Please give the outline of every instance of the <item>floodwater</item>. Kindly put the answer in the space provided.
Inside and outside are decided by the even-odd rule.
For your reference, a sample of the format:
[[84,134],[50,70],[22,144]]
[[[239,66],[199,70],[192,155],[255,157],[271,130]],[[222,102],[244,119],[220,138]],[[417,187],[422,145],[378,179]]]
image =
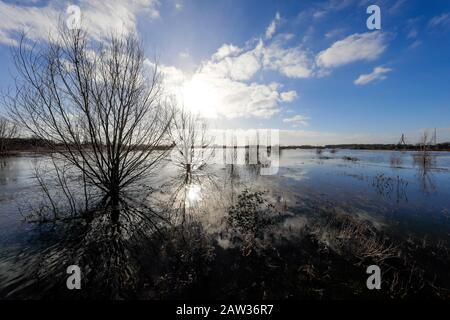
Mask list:
[[[433,161],[425,167],[413,159],[416,152],[349,150],[324,150],[320,155],[314,150],[281,150],[278,174],[263,176],[256,165],[211,165],[186,175],[169,163],[151,177],[151,196],[145,198],[147,205],[167,214],[175,225],[192,229],[182,237],[184,246],[155,239],[155,251],[148,260],[144,249],[138,249],[139,270],[148,268],[147,273],[130,270],[117,282],[129,284],[130,274],[139,274],[127,293],[126,289],[107,297],[132,297],[154,299],[193,297],[224,298],[352,298],[356,297],[399,298],[420,296],[450,299],[450,279],[445,270],[450,266],[450,152],[432,153]],[[36,163],[47,160],[41,156],[24,156],[2,159],[0,167],[0,297],[52,297],[62,290],[51,287],[65,284],[61,279],[56,285],[48,278],[65,276],[61,266],[73,264],[58,246],[67,236],[67,230],[54,225],[31,223],[25,219],[43,198],[34,176]],[[387,270],[382,290],[375,293],[367,289],[365,267],[376,264]],[[266,220],[255,219],[249,213],[268,215]],[[174,267],[171,255],[175,256],[180,266]],[[36,262],[44,271],[32,266]],[[102,290],[110,284],[103,283]],[[128,260],[128,254],[120,257]]]

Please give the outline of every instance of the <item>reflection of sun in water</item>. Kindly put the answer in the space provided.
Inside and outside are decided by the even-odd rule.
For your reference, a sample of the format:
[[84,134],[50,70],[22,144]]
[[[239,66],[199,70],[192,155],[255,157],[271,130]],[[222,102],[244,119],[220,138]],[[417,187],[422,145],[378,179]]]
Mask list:
[[217,116],[216,111],[217,103],[218,105],[219,95],[216,88],[211,84],[207,80],[200,77],[194,77],[183,84],[181,91],[181,98],[183,105],[191,111],[198,114],[203,117],[210,118],[214,118]]
[[199,185],[189,185],[187,186],[186,187],[186,197],[187,199],[190,203],[200,201],[201,199],[201,189]]

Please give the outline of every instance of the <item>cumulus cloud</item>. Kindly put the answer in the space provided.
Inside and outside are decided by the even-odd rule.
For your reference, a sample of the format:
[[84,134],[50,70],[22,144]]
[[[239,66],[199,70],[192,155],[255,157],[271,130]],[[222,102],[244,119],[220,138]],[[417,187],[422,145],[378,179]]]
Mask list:
[[260,70],[261,65],[259,59],[253,51],[248,51],[234,57],[227,56],[218,61],[214,58],[203,65],[203,70],[206,72],[219,75],[222,77],[228,77],[234,80],[248,80],[252,78],[256,72]]
[[354,82],[356,85],[364,85],[377,80],[381,81],[387,78],[385,74],[391,71],[392,71],[392,69],[379,66],[380,67],[375,67],[371,73],[367,74],[363,74],[358,77]]
[[294,116],[289,118],[285,118],[284,117],[283,122],[292,124],[294,126],[300,126],[298,125],[304,126],[308,125],[308,122],[309,118],[305,116],[301,115],[296,115]]
[[[189,109],[211,118],[223,117],[231,119],[241,117],[269,118],[281,111],[280,104],[293,102],[298,96],[295,90],[282,90],[282,85],[276,82],[266,83],[255,75],[265,70],[270,70],[278,72],[282,75],[293,78],[305,78],[313,75],[313,67],[314,61],[310,53],[299,46],[285,47],[286,41],[292,37],[278,37],[276,41],[271,40],[267,45],[262,38],[252,44],[248,42],[245,48],[241,48],[232,44],[224,44],[208,59],[204,60],[194,72],[187,74],[179,69],[169,66],[160,66],[164,79],[167,93],[176,96],[178,101]],[[275,17],[275,21],[280,20],[279,13]],[[272,37],[275,33],[275,29],[269,33]]]
[[264,50],[259,43],[254,49],[243,50],[231,45],[224,45],[209,59],[203,62],[196,71],[189,75],[174,67],[164,66],[159,67],[164,76],[165,86],[171,94],[177,96],[179,101],[191,110],[200,112],[203,116],[214,118],[221,117],[229,118],[248,117],[268,118],[280,112],[280,103],[290,103],[298,97],[296,90],[282,91],[282,86],[277,82],[265,83],[249,82],[255,74],[263,68]]
[[[296,91],[284,91],[279,83],[265,83],[257,75],[264,71],[273,71],[290,78],[306,78],[318,76],[325,76],[329,74],[329,68],[361,60],[371,60],[376,58],[385,50],[385,36],[378,32],[372,32],[361,34],[354,34],[334,43],[327,49],[321,52],[316,56],[301,44],[290,46],[288,44],[291,37],[287,39],[281,35],[275,38],[276,24],[272,24],[280,19],[278,13],[262,37],[255,42],[249,41],[244,48],[228,43],[222,45],[192,73],[188,75],[177,69],[168,67],[163,69],[168,87],[178,96],[180,101],[192,110],[197,111],[207,117],[224,117],[228,118],[247,117],[269,118],[281,111],[280,104],[293,102],[298,96]],[[305,125],[308,119],[300,115],[289,118],[285,118],[283,122],[295,125]],[[373,81],[368,75],[363,75],[362,80],[357,80],[358,84]],[[381,68],[381,73],[373,76],[380,79],[386,71]]]
[[108,1],[94,0],[81,0],[79,4],[82,12],[83,24],[85,20],[87,30],[92,34],[99,38],[112,31],[121,33],[126,32],[136,32],[137,20],[137,16],[141,14],[154,19],[159,17],[160,15],[158,8],[159,4],[159,0],[133,0],[129,1],[113,0]]
[[[179,104],[183,105],[190,110],[199,114],[204,117],[211,118],[224,117],[230,119],[242,117],[243,118],[249,117],[268,118],[281,111],[278,105],[282,100],[281,94],[279,90],[281,86],[277,83],[262,84],[239,81],[234,79],[217,68],[211,68],[209,60],[190,75],[175,67],[162,65],[158,67],[163,76],[164,86],[166,95],[175,97]],[[152,62],[146,61],[149,66],[153,67]]]
[[328,48],[320,52],[316,57],[317,66],[328,68],[336,67],[348,64],[356,61],[367,60],[373,60],[379,57],[383,53],[386,48],[386,41],[387,43],[386,35],[381,32],[375,31],[377,32],[370,32],[359,34],[357,33],[335,42]]
[[212,59],[216,61],[222,60],[224,58],[230,56],[234,56],[242,52],[242,51],[243,50],[238,47],[231,44],[223,44],[216,52],[213,56]]
[[267,46],[260,45],[259,49],[262,57],[263,65],[266,69],[277,71],[286,76],[292,78],[307,78],[313,76],[314,63],[308,51],[299,46],[287,48],[282,47],[277,41]]
[[[181,103],[190,105],[190,109],[199,111],[203,116],[216,117],[223,116],[227,118],[248,117],[268,118],[281,111],[279,104],[292,102],[298,96],[295,91],[282,90],[282,85],[274,82],[267,83],[254,80],[255,75],[262,70],[274,70],[290,77],[304,77],[310,75],[304,52],[298,48],[283,48],[281,44],[272,44],[266,47],[261,40],[254,47],[240,48],[232,44],[223,44],[210,58],[203,61],[195,72],[187,73],[173,66],[160,65],[159,69],[163,75],[167,95],[174,95],[180,98]],[[137,15],[144,14],[152,18],[159,18],[159,0],[132,0],[128,1],[112,0],[108,1],[92,0],[80,0],[74,4],[80,6],[83,25],[93,37],[101,39],[102,35],[115,31],[137,31]],[[53,32],[57,21],[64,21],[68,2],[58,2],[51,0],[46,5],[38,7],[33,4],[22,6],[0,2],[0,42],[11,44],[15,44],[15,33],[23,28],[30,29],[29,36],[35,40],[45,40],[49,32]],[[278,12],[266,31],[268,38],[274,36],[280,17]],[[179,52],[179,58],[188,58],[188,51]],[[147,59],[146,66],[150,68],[156,67]]]
[[[165,66],[161,67],[165,79],[167,91],[177,96],[179,101],[193,111],[197,111],[204,116],[213,118],[222,117],[231,118],[246,117],[269,118],[281,111],[280,103],[290,103],[298,97],[297,92],[293,90],[283,91],[281,84],[275,82],[265,83],[255,81],[257,74],[265,70],[271,70],[292,78],[305,78],[313,75],[313,67],[314,61],[309,53],[300,46],[285,47],[286,37],[280,37],[275,41],[271,40],[267,46],[261,38],[252,44],[248,42],[246,48],[241,48],[232,44],[222,44],[210,58],[205,60],[192,74],[185,74],[180,70],[173,67]],[[277,14],[274,21],[279,20],[279,14]],[[275,29],[270,32],[271,37],[275,33]]]
[[[161,65],[157,65],[158,69],[161,74],[162,74],[164,83],[170,88],[176,88],[181,86],[186,80],[187,79],[187,75],[181,70],[173,66]],[[154,63],[147,59],[144,63],[149,69],[150,70],[154,70],[152,69],[156,67]]]
[[296,91],[292,90],[291,91],[283,92],[280,95],[282,101],[285,102],[291,102],[295,100],[298,96]]
[[113,30],[120,33],[132,31],[136,32],[137,14],[144,14],[148,17],[153,18],[159,17],[159,13],[158,8],[159,4],[159,0],[132,0],[128,1],[112,0],[108,1],[94,0],[81,0],[75,3],[68,1],[50,1],[44,6],[31,5],[23,6],[15,4],[0,2],[0,42],[6,44],[17,44],[15,37],[18,32],[25,30],[30,38],[37,40],[43,40],[47,39],[48,35],[54,33],[57,22],[62,21],[67,18],[66,13],[68,5],[74,4],[80,7],[81,11],[83,27],[93,36],[99,39]]
[[245,50],[229,44],[222,45],[213,56],[208,66],[210,68],[216,68],[238,80],[246,80],[252,77],[258,71],[262,69],[276,71],[290,78],[305,78],[313,76],[314,62],[311,53],[300,45],[292,47],[284,47],[285,41],[292,39],[289,34],[276,41],[273,41],[266,45],[261,38],[253,48]]

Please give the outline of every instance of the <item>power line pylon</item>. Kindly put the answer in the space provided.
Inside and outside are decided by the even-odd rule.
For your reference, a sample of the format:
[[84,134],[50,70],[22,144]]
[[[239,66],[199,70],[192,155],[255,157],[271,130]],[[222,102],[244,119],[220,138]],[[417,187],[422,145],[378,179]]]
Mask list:
[[435,127],[432,139],[432,144],[435,145],[437,144],[437,131]]
[[398,144],[399,145],[406,145],[405,137],[403,133],[402,134],[402,135]]

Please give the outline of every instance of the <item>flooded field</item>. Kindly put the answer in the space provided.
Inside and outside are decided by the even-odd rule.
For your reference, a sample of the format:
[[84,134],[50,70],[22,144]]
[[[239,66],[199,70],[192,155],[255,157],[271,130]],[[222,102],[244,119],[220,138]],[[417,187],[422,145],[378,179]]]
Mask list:
[[[280,167],[276,175],[262,176],[258,165],[210,165],[187,172],[167,162],[149,178],[147,189],[130,196],[130,202],[122,206],[119,226],[114,226],[101,214],[68,221],[44,222],[32,217],[46,197],[35,178],[36,167],[49,161],[46,157],[27,155],[2,159],[0,171],[0,298],[72,298],[93,297],[155,299],[192,298],[318,299],[335,298],[450,298],[450,255],[450,152],[432,153],[433,162],[425,167],[415,159],[415,152],[337,150],[281,150]],[[67,290],[65,284],[67,265],[78,264],[83,271],[83,290],[74,293]],[[379,265],[382,275],[381,290],[368,290],[366,268],[370,265]]]

